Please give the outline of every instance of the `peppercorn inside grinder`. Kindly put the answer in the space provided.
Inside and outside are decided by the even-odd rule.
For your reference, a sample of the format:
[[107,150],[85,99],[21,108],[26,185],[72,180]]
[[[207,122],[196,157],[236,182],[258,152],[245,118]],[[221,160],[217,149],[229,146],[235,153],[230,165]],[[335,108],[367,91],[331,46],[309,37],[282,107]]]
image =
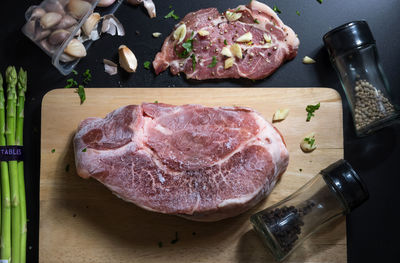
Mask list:
[[323,36],[323,40],[329,54],[331,62],[339,77],[352,113],[355,128],[357,136],[364,136],[374,131],[389,125],[400,118],[400,107],[394,104],[392,95],[386,78],[379,61],[375,40],[369,27],[366,21],[354,21],[338,27],[330,31]]
[[284,259],[307,238],[321,227],[329,222],[350,212],[356,207],[368,199],[369,194],[365,185],[360,178],[352,168],[349,163],[344,160],[340,160],[332,164],[315,176],[303,186],[294,193],[278,203],[251,216],[250,220],[255,230],[272,253],[276,260],[280,261]]

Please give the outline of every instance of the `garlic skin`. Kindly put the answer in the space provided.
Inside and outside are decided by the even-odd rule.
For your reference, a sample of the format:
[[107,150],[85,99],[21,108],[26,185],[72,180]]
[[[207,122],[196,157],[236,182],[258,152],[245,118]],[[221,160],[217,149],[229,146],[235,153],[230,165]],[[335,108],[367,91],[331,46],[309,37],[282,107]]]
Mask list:
[[128,3],[132,5],[138,5],[142,3],[143,3],[151,19],[152,18],[156,17],[156,10],[155,5],[152,0],[127,0]]
[[58,13],[52,12],[50,12],[43,15],[40,20],[40,26],[44,29],[48,29],[58,24],[61,20],[62,19],[62,15]]
[[83,23],[82,29],[85,35],[90,36],[91,34],[91,33],[96,26],[100,20],[100,18],[101,18],[99,13],[92,13],[87,19],[84,24]]
[[64,29],[59,29],[54,31],[49,35],[48,42],[52,45],[57,46],[63,43],[71,34],[72,33]]
[[91,4],[85,1],[79,0],[70,0],[70,1],[67,6],[67,8],[70,14],[75,18],[79,20],[80,19],[84,17],[86,13],[90,10],[91,6]]
[[186,25],[184,24],[182,24],[174,31],[173,36],[175,40],[178,40],[177,44],[181,43],[184,39],[186,36],[186,31],[187,33]]
[[137,60],[134,54],[127,46],[123,45],[121,45],[118,50],[119,56],[119,63],[122,68],[126,71],[132,73],[136,71],[137,67]]
[[122,24],[114,15],[110,14],[104,16],[101,30],[102,33],[107,33],[114,36],[114,35],[123,36],[125,35],[125,32],[124,28]]
[[107,59],[103,59],[104,66],[105,72],[109,74],[110,75],[116,75],[118,73],[118,69],[117,64]]
[[66,48],[64,50],[65,53],[71,56],[78,58],[85,57],[87,53],[86,54],[86,50],[82,43],[76,39],[73,38],[68,44]]

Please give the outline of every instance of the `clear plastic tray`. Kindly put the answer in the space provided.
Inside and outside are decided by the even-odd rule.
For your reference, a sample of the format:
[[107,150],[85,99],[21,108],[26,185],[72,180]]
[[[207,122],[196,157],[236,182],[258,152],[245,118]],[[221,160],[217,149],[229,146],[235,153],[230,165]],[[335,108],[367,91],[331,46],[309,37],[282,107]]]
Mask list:
[[[58,69],[61,74],[66,75],[70,73],[79,62],[81,58],[66,57],[64,51],[71,40],[76,37],[77,33],[79,32],[89,16],[94,12],[98,12],[101,17],[108,14],[113,14],[120,6],[123,0],[118,0],[108,7],[97,7],[97,5],[100,0],[46,0],[37,6],[32,6],[26,11],[25,16],[27,23],[22,27],[22,32],[44,51],[48,55],[51,57],[53,65]],[[58,26],[61,22],[47,29],[43,29],[40,24],[40,18],[31,15],[35,13],[34,12],[39,10],[38,7],[47,13],[52,12],[60,13],[63,18],[70,14],[67,7],[71,1],[86,2],[90,4],[90,7],[86,13],[80,18],[76,18],[76,23],[70,27],[64,28],[70,32],[70,35],[58,45],[51,45],[48,40],[51,33],[58,29]],[[92,40],[87,40],[82,43],[84,46],[87,52],[93,42]],[[46,38],[42,36],[47,34]]]

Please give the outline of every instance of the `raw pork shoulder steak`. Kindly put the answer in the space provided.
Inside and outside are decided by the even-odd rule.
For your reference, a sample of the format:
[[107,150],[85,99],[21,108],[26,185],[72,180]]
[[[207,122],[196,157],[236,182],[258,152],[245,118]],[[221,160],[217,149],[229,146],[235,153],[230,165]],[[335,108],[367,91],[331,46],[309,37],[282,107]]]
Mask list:
[[75,157],[78,174],[84,178],[93,177],[109,188],[114,194],[147,210],[169,214],[179,215],[192,220],[203,221],[214,221],[237,215],[251,208],[271,191],[280,175],[287,169],[289,156],[284,142],[279,132],[268,122],[250,108],[229,107],[206,107],[199,105],[174,106],[165,104],[143,103],[145,104],[126,106],[113,111],[104,118],[89,118],[82,121],[74,138]]
[[222,78],[237,78],[262,79],[273,73],[280,65],[296,56],[299,44],[299,40],[293,30],[284,24],[272,9],[266,5],[253,0],[247,6],[241,5],[224,13],[220,14],[216,8],[203,9],[186,15],[180,23],[176,25],[173,33],[166,38],[161,51],[157,54],[153,64],[156,75],[170,67],[172,74],[185,73],[187,78],[200,80]]

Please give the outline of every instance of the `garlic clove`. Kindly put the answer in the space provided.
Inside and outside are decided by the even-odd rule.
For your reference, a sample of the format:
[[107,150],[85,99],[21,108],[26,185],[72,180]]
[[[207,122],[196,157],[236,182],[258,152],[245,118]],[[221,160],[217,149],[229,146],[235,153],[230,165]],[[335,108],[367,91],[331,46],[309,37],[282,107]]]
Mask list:
[[116,0],[100,0],[98,4],[97,5],[97,6],[102,7],[107,7],[113,4]]
[[109,60],[105,59],[103,59],[104,66],[105,72],[109,74],[110,75],[116,75],[118,72],[117,64]]
[[87,19],[84,24],[83,23],[82,29],[85,34],[85,35],[90,36],[91,34],[91,33],[98,23],[100,19],[100,14],[96,12],[97,13],[92,13]]
[[266,42],[267,43],[271,43],[272,41],[272,39],[270,35],[265,33],[263,35],[264,39]]
[[81,42],[76,39],[73,38],[68,44],[66,48],[64,50],[65,53],[71,56],[79,58],[84,57],[87,55],[86,50],[84,46]]
[[55,12],[60,14],[63,15],[65,14],[64,8],[58,0],[48,0],[43,2],[43,8],[48,12]]
[[67,63],[75,60],[78,58],[69,55],[65,53],[64,53],[60,55],[59,60],[65,63]]
[[235,43],[235,44],[232,45],[230,49],[233,55],[240,59],[244,58],[243,57],[242,53],[242,49],[241,49],[240,45]]
[[69,15],[64,15],[58,25],[57,23],[56,29],[64,29],[72,27],[72,26],[77,24],[77,20],[71,16]]
[[203,30],[199,30],[198,33],[200,36],[208,36],[210,34],[209,31]]
[[283,109],[279,109],[275,112],[273,116],[273,120],[274,122],[277,121],[281,121],[285,119],[287,118],[285,117],[287,117],[289,113],[289,109],[285,109],[287,108]]
[[53,45],[57,46],[61,44],[70,36],[71,32],[68,31],[64,29],[60,29],[53,31],[50,35],[48,39],[48,40],[51,45]]
[[43,8],[34,6],[32,6],[27,10],[27,14],[29,14],[30,12],[29,18],[30,20],[37,19],[41,18],[46,12]]
[[250,42],[252,39],[252,33],[250,32],[248,32],[242,35],[238,38],[237,37],[236,42]]
[[300,143],[300,147],[304,153],[305,151],[306,153],[311,152],[315,150],[317,146],[315,142],[315,132],[311,132],[304,137]]
[[226,10],[225,15],[229,22],[230,21],[235,21],[239,19],[240,17],[241,19],[242,13],[238,13],[229,11],[227,11]]
[[62,15],[58,13],[54,12],[50,12],[43,15],[40,20],[40,24],[43,29],[48,29],[58,24],[61,20],[62,19]]
[[34,38],[36,30],[36,21],[34,20],[29,20],[24,27],[23,30],[29,37]]
[[50,35],[51,31],[52,30],[45,30],[40,27],[39,27],[37,28],[36,28],[34,40],[37,41],[41,40],[45,38]]
[[316,63],[316,61],[310,57],[309,56],[305,56],[302,61],[304,64],[312,64]]
[[123,45],[121,45],[118,50],[119,56],[119,63],[122,68],[126,71],[131,73],[136,71],[137,67],[137,60],[134,54],[127,46]]
[[224,47],[223,47],[221,51],[221,54],[227,57],[232,57],[233,55],[231,51],[231,46],[229,45]]
[[162,35],[163,34],[159,32],[156,32],[152,33],[152,36],[156,38],[160,37]]
[[69,10],[70,15],[77,19],[82,19],[91,8],[91,4],[85,1],[79,0],[70,0],[70,1],[67,6],[68,12]]
[[144,6],[146,9],[150,17],[151,18],[157,17],[156,16],[156,10],[155,5],[152,0],[143,0]]
[[174,31],[173,36],[175,40],[178,40],[177,44],[181,43],[184,39],[186,36],[186,31],[187,33],[186,25],[184,24],[182,24]]
[[41,40],[39,44],[40,44],[40,45],[45,51],[51,55],[55,52],[55,48],[50,45],[46,39],[42,39],[44,40]]
[[235,59],[232,57],[225,60],[224,68],[227,69],[233,66]]

